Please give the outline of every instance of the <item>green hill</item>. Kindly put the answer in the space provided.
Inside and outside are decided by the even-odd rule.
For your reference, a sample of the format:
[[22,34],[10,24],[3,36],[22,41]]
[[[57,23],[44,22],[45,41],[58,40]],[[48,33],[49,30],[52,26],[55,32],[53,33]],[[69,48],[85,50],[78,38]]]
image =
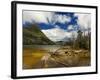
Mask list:
[[41,32],[40,28],[36,25],[34,24],[30,24],[32,25],[23,26],[23,45],[34,45],[32,44],[41,45],[45,45],[43,44],[48,45],[46,44],[50,45],[55,43],[53,42],[46,37],[43,32]]

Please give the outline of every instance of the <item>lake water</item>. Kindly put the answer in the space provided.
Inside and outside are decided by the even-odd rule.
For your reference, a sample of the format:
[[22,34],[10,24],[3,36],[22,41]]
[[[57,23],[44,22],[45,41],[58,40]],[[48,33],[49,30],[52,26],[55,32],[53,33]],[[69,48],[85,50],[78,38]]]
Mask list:
[[41,49],[54,52],[55,51],[61,47],[61,45],[26,45],[23,47],[27,48],[40,49]]
[[[72,56],[73,52],[69,54],[71,55],[66,54],[60,55],[62,56],[53,55],[53,57],[48,54],[48,52],[54,52],[60,48],[62,49],[61,47],[65,47],[63,49],[67,49],[65,48],[69,46],[54,45],[24,45],[23,50],[23,69],[29,69],[44,68],[51,68],[64,67],[68,67],[66,66],[71,67],[72,67],[76,66],[74,67],[81,66],[89,66],[90,64],[90,59],[91,61],[90,55],[88,56],[81,55],[77,54],[73,55]],[[90,53],[88,52],[86,53],[84,54],[86,54]]]
[[39,63],[43,64],[41,63],[41,59],[45,56],[44,55],[48,53],[48,51],[54,52],[55,51],[61,47],[60,45],[24,45],[23,48],[23,69],[31,69],[35,67],[36,68],[43,66],[42,67],[44,66],[40,65],[37,67],[38,62]]

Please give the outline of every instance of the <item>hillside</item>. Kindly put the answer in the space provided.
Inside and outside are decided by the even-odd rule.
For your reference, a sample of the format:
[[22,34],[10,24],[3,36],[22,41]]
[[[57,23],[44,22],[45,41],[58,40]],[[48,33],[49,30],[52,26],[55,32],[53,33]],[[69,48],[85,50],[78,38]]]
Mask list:
[[33,24],[28,24],[30,25],[23,25],[23,45],[30,45],[35,44],[39,45],[50,44],[54,44],[54,42],[53,42],[47,38],[44,34],[45,33],[42,33],[40,29],[37,25]]

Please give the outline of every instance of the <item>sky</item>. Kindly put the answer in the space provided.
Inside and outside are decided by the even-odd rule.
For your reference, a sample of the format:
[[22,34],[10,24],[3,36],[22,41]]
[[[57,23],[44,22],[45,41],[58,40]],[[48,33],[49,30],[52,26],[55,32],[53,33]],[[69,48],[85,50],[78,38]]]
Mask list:
[[77,35],[77,31],[80,30],[87,32],[88,28],[89,30],[91,26],[91,14],[82,13],[68,12],[52,12],[36,11],[23,11],[23,25],[26,25],[26,23],[33,23],[37,24],[43,33],[51,40],[55,42],[60,41],[66,41],[63,39],[67,39],[66,40],[70,38],[72,38],[72,36],[73,34],[76,39]]

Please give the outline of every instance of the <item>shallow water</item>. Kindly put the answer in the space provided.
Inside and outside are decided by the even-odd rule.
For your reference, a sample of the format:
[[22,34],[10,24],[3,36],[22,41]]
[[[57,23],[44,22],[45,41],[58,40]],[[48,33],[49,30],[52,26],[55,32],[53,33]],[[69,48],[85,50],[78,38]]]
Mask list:
[[[52,55],[47,52],[54,52],[60,48],[61,48],[61,51],[63,51],[67,49],[65,48],[62,49],[61,47],[63,47],[60,45],[25,45],[23,48],[23,69],[29,69],[44,68],[49,68],[64,67],[71,67],[75,66],[73,67],[77,66],[75,67],[80,66],[89,66],[90,64],[90,55],[87,57],[86,57],[83,55],[77,55],[79,54],[72,55],[75,53],[70,53],[70,55],[66,54],[62,53],[64,54],[59,56],[55,55],[52,57],[53,56],[49,56],[46,54]],[[46,56],[47,60],[44,59]],[[65,47],[70,47],[68,46],[64,46]],[[85,53],[87,54],[90,52]],[[71,48],[68,49],[71,50]],[[83,50],[82,54],[84,52]]]
[[28,48],[37,49],[41,49],[49,51],[53,51],[51,52],[55,51],[61,47],[61,45],[26,45],[23,47]]
[[50,51],[53,52],[60,48],[62,46],[58,45],[25,45],[23,48],[23,69],[28,69],[32,68],[38,63],[39,63],[40,60],[41,62],[42,57]]

